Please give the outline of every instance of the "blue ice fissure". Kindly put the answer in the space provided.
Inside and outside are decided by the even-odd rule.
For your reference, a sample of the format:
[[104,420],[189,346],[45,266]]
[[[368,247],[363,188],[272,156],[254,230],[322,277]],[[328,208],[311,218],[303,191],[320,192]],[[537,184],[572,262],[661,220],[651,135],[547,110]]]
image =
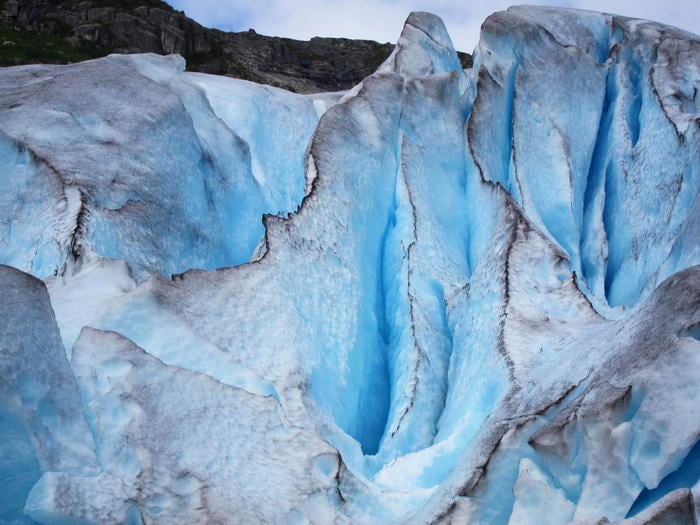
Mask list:
[[640,137],[641,125],[640,121],[643,101],[643,96],[641,80],[641,67],[638,57],[633,56],[633,51],[629,50],[626,63],[629,69],[628,78],[629,86],[631,94],[626,113],[627,124],[631,135],[632,147],[636,145]]
[[447,302],[445,297],[444,288],[441,283],[434,279],[431,282],[432,288],[439,306],[439,320],[442,333],[446,335],[448,344],[444,358],[444,362],[446,367],[444,374],[444,384],[440,386],[441,396],[439,409],[436,413],[434,423],[435,428],[434,435],[437,435],[440,420],[445,409],[449,387],[449,367],[451,362],[454,349],[454,334],[449,322],[447,308]]
[[618,274],[628,253],[629,237],[625,230],[626,224],[623,194],[623,189],[619,169],[616,164],[610,163],[607,167],[605,178],[605,199],[603,219],[608,242],[608,255],[605,276],[605,295],[609,304],[613,307],[624,304],[628,304],[630,300],[635,300],[629,295],[627,286],[616,287]]
[[512,196],[521,203],[522,197],[516,183],[511,178],[511,165],[513,150],[513,130],[514,108],[516,85],[516,77],[517,71],[520,66],[519,60],[516,60],[511,69],[508,73],[506,90],[505,109],[507,122],[506,139],[503,148],[502,154],[503,172],[503,182]]
[[384,230],[380,239],[379,257],[377,261],[377,273],[375,312],[379,337],[377,351],[381,356],[381,363],[376,371],[384,388],[381,392],[377,392],[377,397],[372,404],[373,412],[372,417],[377,421],[371,432],[362,436],[358,436],[363,453],[370,456],[377,452],[385,431],[389,414],[391,399],[391,377],[388,352],[391,342],[391,325],[387,317],[387,284],[385,277],[387,270],[385,265],[388,240],[390,233],[396,225],[396,199],[394,190],[394,202],[389,212]]
[[582,226],[583,231],[580,237],[580,245],[579,249],[581,261],[581,269],[584,280],[588,281],[600,271],[594,254],[587,250],[585,244],[588,238],[595,230],[595,201],[600,192],[604,190],[605,180],[604,176],[607,163],[609,159],[610,135],[612,123],[614,103],[617,97],[617,92],[615,87],[616,65],[611,63],[606,79],[606,88],[593,152],[590,163],[584,194],[582,211],[583,215]]

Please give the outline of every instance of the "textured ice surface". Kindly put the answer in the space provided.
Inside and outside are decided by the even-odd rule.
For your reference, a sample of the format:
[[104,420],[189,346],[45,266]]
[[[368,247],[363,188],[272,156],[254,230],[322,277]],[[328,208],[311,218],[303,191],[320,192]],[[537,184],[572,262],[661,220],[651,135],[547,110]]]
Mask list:
[[[698,386],[700,382],[700,130],[698,37],[654,23],[581,11],[521,7],[495,14],[484,23],[473,69],[463,72],[442,21],[426,12],[410,15],[391,58],[349,93],[304,97],[232,79],[184,73],[177,57],[117,56],[73,66],[11,68],[0,72],[0,151],[7,190],[0,192],[0,211],[5,224],[1,261],[45,279],[53,310],[41,281],[9,268],[11,296],[1,344],[13,365],[0,375],[0,394],[10,399],[4,431],[2,487],[17,487],[0,510],[12,519],[52,523],[468,523],[472,524],[693,523],[700,494]],[[43,420],[21,396],[25,376],[62,387],[49,395],[62,402],[59,420]],[[52,358],[37,356],[24,339],[44,341]]]
[[[311,430],[290,425],[280,404],[274,397],[254,394],[222,384],[211,377],[164,364],[118,334],[85,328],[75,346],[72,362],[89,422],[97,438],[98,459],[105,472],[99,477],[68,477],[61,473],[47,473],[33,489],[27,506],[32,517],[41,521],[47,508],[59,516],[77,516],[99,523],[123,523],[133,507],[145,522],[182,523],[223,523],[235,516],[235,522],[283,522],[291,512],[304,510],[314,519],[325,510],[319,505],[312,507],[313,495],[319,498],[328,490],[337,498],[331,487],[338,468],[337,453]],[[119,498],[114,497],[115,485],[120,490]],[[250,483],[255,477],[264,483]]]
[[321,111],[338,97],[332,95],[300,96],[277,89],[182,72],[185,64],[181,57],[116,56],[58,68],[38,66],[7,69],[0,77],[0,153],[7,182],[0,203],[3,221],[0,233],[4,248],[0,261],[44,278],[62,272],[77,259],[84,262],[91,254],[127,261],[136,272],[147,271],[168,275],[192,268],[212,268],[249,262],[264,233],[261,215],[292,212],[305,194],[304,153]]

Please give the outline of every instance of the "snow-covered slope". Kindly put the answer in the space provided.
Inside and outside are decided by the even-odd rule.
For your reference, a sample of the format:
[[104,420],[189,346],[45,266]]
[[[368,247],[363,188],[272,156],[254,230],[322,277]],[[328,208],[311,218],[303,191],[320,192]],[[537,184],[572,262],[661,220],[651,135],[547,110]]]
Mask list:
[[694,523],[700,491],[700,408],[700,235],[700,38],[649,22],[579,11],[513,7],[486,19],[472,69],[463,72],[442,21],[426,12],[410,14],[392,57],[351,92],[305,97],[229,79],[184,73],[177,58],[113,57],[74,66],[13,68],[0,72],[0,124],[5,190],[0,193],[3,242],[0,261],[46,280],[45,284],[12,268],[0,272],[7,312],[0,323],[0,344],[9,365],[0,376],[1,485],[0,519],[44,523],[389,523],[558,524],[630,520],[623,523]]

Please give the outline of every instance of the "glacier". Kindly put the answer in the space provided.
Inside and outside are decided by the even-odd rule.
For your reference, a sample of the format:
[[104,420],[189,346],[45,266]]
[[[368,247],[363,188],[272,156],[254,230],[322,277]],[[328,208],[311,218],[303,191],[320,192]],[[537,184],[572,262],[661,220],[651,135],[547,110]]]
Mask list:
[[377,71],[348,92],[300,95],[239,80],[186,72],[180,56],[118,55],[68,66],[24,66],[0,69],[0,289],[0,522],[58,524],[276,523],[669,524],[700,523],[700,98],[700,37],[661,24],[606,14],[558,8],[512,7],[485,20],[471,70],[463,70],[442,20],[428,13],[411,13],[392,54]]

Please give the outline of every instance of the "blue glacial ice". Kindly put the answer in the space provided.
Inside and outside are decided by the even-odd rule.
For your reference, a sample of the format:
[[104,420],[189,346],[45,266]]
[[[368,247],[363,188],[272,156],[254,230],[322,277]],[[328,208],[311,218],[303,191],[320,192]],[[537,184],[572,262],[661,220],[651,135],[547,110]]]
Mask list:
[[[264,233],[262,215],[294,212],[305,193],[304,152],[320,115],[339,97],[333,94],[305,97],[272,88],[183,73],[185,63],[181,57],[115,56],[58,69],[41,66],[8,70],[0,81],[3,96],[0,149],[9,183],[3,193],[2,242],[9,244],[0,261],[43,278],[65,273],[66,267],[94,255],[127,261],[136,274],[153,273],[168,275],[194,268],[208,269],[250,262]],[[90,79],[90,89],[75,93],[77,78]]]
[[700,357],[700,38],[653,22],[577,10],[515,7],[486,19],[470,70],[463,70],[442,21],[427,13],[411,13],[392,54],[378,70],[349,92],[302,96],[237,80],[185,72],[180,57],[116,56],[70,66],[27,66],[0,70],[0,175],[7,181],[0,193],[0,286],[6,299],[0,324],[0,494],[0,520],[21,523],[467,523],[472,524],[697,523]]

